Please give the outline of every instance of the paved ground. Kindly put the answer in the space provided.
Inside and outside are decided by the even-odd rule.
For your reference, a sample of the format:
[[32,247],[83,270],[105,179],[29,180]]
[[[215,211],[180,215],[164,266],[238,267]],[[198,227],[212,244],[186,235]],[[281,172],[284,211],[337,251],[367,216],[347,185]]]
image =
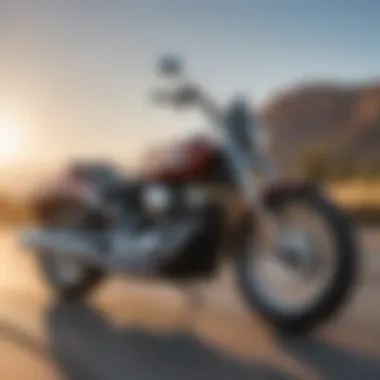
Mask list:
[[280,343],[262,321],[248,313],[235,291],[231,275],[226,271],[214,283],[202,288],[204,305],[196,310],[190,309],[184,291],[168,284],[154,283],[140,283],[136,281],[114,278],[106,282],[85,306],[55,305],[35,268],[33,259],[19,250],[11,232],[1,232],[0,240],[0,380],[93,379],[131,379],[135,380],[166,379],[279,379],[380,379],[380,231],[367,229],[361,235],[363,254],[362,279],[354,298],[341,316],[326,327],[318,336]]

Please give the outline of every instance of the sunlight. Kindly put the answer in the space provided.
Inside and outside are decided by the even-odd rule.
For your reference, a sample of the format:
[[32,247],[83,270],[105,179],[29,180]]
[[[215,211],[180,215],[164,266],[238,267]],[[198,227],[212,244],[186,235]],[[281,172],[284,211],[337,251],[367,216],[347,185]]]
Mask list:
[[5,161],[11,160],[17,156],[21,150],[22,141],[21,136],[20,129],[17,124],[13,122],[9,119],[0,116],[0,164]]

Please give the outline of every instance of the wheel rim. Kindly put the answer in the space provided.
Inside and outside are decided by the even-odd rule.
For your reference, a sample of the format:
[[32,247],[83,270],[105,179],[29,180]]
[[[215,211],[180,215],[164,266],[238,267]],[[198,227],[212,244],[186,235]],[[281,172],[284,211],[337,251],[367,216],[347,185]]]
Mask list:
[[[260,244],[257,240],[248,239],[246,247],[249,259],[246,268],[250,284],[258,297],[269,308],[281,314],[291,315],[303,312],[316,304],[329,288],[334,278],[335,271],[337,267],[335,241],[325,221],[308,205],[297,203],[288,205],[277,214],[280,225],[280,233],[276,242],[268,246]],[[295,212],[301,211],[302,219],[295,218]],[[285,293],[290,289],[290,296]]]
[[[76,287],[79,284],[86,278],[86,268],[75,260],[65,257],[60,257],[51,252],[44,252],[42,255],[43,266],[49,280],[59,289],[64,289]],[[47,225],[54,228],[80,227],[81,216],[84,211],[78,204],[69,204],[50,215]]]

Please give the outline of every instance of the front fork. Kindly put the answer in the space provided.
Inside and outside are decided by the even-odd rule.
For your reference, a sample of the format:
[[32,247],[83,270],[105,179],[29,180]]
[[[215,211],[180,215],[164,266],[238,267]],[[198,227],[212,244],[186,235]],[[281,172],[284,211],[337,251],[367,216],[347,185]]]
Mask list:
[[258,189],[253,176],[255,169],[264,174],[266,183],[265,186],[269,183],[273,183],[278,177],[278,171],[275,165],[268,159],[258,152],[250,152],[247,159],[242,151],[238,149],[232,140],[228,143],[227,152],[230,157],[231,169],[236,184],[242,197],[247,209],[256,219],[255,223],[257,228],[266,236],[271,239],[275,238],[279,233],[280,226],[276,217],[267,205],[265,194],[264,188]]

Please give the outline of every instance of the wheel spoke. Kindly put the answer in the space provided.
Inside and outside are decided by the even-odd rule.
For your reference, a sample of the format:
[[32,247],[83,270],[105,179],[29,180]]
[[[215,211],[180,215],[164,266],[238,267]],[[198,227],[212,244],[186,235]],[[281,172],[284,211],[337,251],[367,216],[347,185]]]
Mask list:
[[[277,244],[267,249],[272,249],[273,255],[266,255],[256,254],[258,249],[257,244],[249,248],[252,252],[251,280],[262,298],[273,307],[290,312],[309,307],[325,290],[333,270],[331,261],[326,253],[331,253],[331,248],[324,237],[326,228],[316,216],[314,212],[303,205],[293,203],[286,206],[278,215],[282,233],[279,234]],[[271,264],[265,263],[270,256]]]

